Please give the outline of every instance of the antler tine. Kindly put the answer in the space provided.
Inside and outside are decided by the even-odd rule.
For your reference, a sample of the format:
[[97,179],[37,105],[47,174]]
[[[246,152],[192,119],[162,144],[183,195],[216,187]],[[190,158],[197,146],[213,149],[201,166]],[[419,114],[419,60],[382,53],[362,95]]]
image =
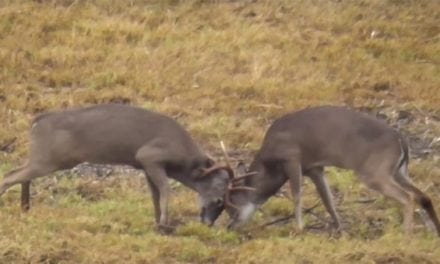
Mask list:
[[228,197],[230,196],[226,196],[225,199],[225,206],[227,207],[231,207],[235,209],[236,210],[240,210],[240,208],[232,202],[230,198]]
[[228,206],[233,208],[237,210],[239,210],[241,209],[230,200],[230,193],[236,191],[255,191],[256,189],[252,187],[242,186],[238,186],[236,187],[229,187],[227,193],[226,191],[225,202],[225,206]]
[[203,174],[201,175],[205,176],[210,174],[215,171],[222,169],[223,169],[227,170],[229,178],[232,180],[234,177],[234,173],[231,167],[226,165],[227,166],[218,165],[216,165],[209,168],[203,170]]
[[250,172],[248,173],[247,173],[243,175],[236,177],[232,180],[235,182],[237,182],[245,178],[256,175],[259,173],[257,172]]
[[229,187],[225,195],[224,204],[227,207],[231,207],[238,211],[239,209],[239,207],[233,203],[232,202],[230,199],[230,197],[231,187]]
[[256,188],[252,187],[244,186],[236,186],[238,187],[233,187],[229,188],[230,193],[231,192],[236,191],[256,191]]
[[239,210],[240,208],[236,205],[231,202],[230,199],[225,199],[225,206],[235,208],[233,209]]
[[225,157],[226,161],[226,163],[232,170],[232,168],[229,156],[226,149],[224,142],[221,140],[220,142],[221,148]]

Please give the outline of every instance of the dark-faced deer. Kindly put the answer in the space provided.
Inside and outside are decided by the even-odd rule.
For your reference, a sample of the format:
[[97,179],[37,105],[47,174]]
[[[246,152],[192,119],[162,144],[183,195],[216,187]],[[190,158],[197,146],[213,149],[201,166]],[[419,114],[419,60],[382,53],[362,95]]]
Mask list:
[[404,216],[404,228],[407,233],[411,232],[413,223],[414,201],[426,211],[440,236],[440,224],[430,199],[412,183],[408,176],[408,166],[409,158],[407,144],[400,134],[384,122],[370,116],[341,107],[326,106],[307,109],[297,112],[288,114],[274,121],[265,136],[262,146],[251,165],[248,171],[256,171],[256,175],[244,179],[236,184],[227,195],[226,208],[232,219],[229,227],[234,227],[247,220],[259,206],[278,191],[285,182],[289,181],[294,200],[295,214],[297,226],[301,229],[303,225],[301,209],[301,184],[303,175],[308,176],[314,184],[326,209],[332,217],[336,228],[340,228],[340,220],[335,208],[330,190],[323,174],[324,166],[333,166],[353,170],[360,180],[372,189],[398,201],[403,206]]
[[221,212],[223,208],[223,197],[232,174],[231,169],[226,166],[219,166],[214,164],[213,160],[203,153],[183,127],[174,120],[161,114],[134,107],[114,104],[107,104],[80,109],[49,113],[38,116],[33,120],[30,136],[30,154],[27,164],[6,174],[0,184],[0,195],[15,184],[22,183],[22,209],[29,209],[30,180],[60,170],[69,169],[83,162],[106,164],[121,164],[144,170],[152,195],[155,212],[156,223],[160,226],[167,226],[167,209],[170,191],[168,183],[168,177],[177,180],[198,193],[201,201],[202,213],[202,222],[211,225]]

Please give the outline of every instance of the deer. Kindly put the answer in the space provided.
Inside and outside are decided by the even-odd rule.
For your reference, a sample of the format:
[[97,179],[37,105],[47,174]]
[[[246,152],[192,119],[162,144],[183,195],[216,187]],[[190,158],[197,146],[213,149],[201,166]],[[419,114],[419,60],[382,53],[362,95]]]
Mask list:
[[9,188],[16,184],[21,184],[21,207],[24,212],[30,209],[30,184],[33,179],[44,176],[59,170],[66,170],[84,162],[99,164],[109,164],[128,165],[136,169],[143,170],[152,196],[157,227],[167,229],[168,225],[168,205],[170,193],[169,178],[176,180],[198,193],[201,210],[200,218],[202,222],[211,226],[223,209],[223,198],[233,173],[232,169],[225,165],[216,164],[210,156],[204,153],[187,132],[178,122],[171,118],[162,114],[137,107],[119,104],[103,104],[80,108],[41,114],[33,119],[30,132],[30,147],[28,160],[26,164],[5,174],[3,179],[0,183],[0,196]]
[[289,113],[275,120],[267,130],[261,147],[257,152],[248,170],[248,177],[235,179],[229,187],[225,199],[225,208],[230,218],[228,228],[235,229],[247,221],[259,207],[273,195],[288,181],[292,195],[296,227],[299,231],[303,230],[301,193],[303,176],[310,178],[314,185],[326,210],[331,215],[333,228],[340,231],[341,221],[334,204],[332,194],[324,174],[324,169],[327,165],[354,171],[360,181],[375,191],[395,200],[403,207],[403,222],[405,234],[410,234],[413,230],[413,222],[415,203],[427,212],[430,220],[434,225],[437,233],[440,237],[440,223],[430,198],[414,185],[410,179],[408,171],[409,155],[408,146],[403,136],[384,121],[363,113],[340,106],[320,106]]

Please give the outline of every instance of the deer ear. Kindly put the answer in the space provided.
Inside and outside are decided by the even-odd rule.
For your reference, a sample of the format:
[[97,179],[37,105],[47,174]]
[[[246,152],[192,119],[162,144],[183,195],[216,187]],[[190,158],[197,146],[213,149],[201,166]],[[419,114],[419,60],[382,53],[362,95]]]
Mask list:
[[248,170],[244,162],[243,161],[239,161],[239,162],[236,167],[237,176],[238,175],[243,175],[247,173],[248,171]]

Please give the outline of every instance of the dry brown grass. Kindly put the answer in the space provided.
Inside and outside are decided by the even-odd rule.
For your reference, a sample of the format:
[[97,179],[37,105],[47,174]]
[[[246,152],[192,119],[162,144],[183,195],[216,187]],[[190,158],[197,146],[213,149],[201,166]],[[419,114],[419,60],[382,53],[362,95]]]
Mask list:
[[[288,111],[314,105],[331,104],[359,107],[383,105],[413,111],[440,114],[440,2],[435,0],[404,1],[388,0],[357,1],[301,0],[214,1],[82,0],[4,1],[0,1],[0,121],[0,161],[4,162],[1,172],[25,158],[29,121],[35,114],[46,111],[105,102],[130,103],[169,114],[185,125],[205,149],[216,152],[219,139],[225,140],[231,149],[251,151],[256,150],[270,121]],[[439,263],[439,240],[419,230],[413,239],[402,237],[400,226],[400,212],[393,207],[393,203],[381,199],[366,205],[349,202],[371,194],[343,173],[332,174],[333,185],[341,198],[340,209],[347,220],[348,233],[339,239],[330,239],[324,234],[290,235],[290,226],[275,226],[251,232],[253,239],[248,240],[246,233],[232,233],[220,228],[208,229],[191,220],[197,214],[193,194],[179,187],[172,206],[174,217],[188,222],[179,228],[175,236],[161,236],[154,232],[151,205],[145,187],[101,182],[90,186],[79,179],[66,179],[57,185],[59,196],[51,190],[41,190],[41,181],[37,183],[34,209],[27,215],[21,215],[17,204],[18,194],[14,189],[3,196],[0,217],[0,262],[7,263],[317,263]],[[433,184],[428,191],[436,202],[440,201],[438,159],[433,158],[415,164],[411,167],[418,186]],[[289,200],[274,198],[266,205],[264,212],[256,215],[251,227],[290,211]],[[419,123],[429,128],[429,133],[438,137],[438,126]],[[311,187],[305,199],[310,206],[316,198]],[[310,216],[309,222],[320,221]]]

